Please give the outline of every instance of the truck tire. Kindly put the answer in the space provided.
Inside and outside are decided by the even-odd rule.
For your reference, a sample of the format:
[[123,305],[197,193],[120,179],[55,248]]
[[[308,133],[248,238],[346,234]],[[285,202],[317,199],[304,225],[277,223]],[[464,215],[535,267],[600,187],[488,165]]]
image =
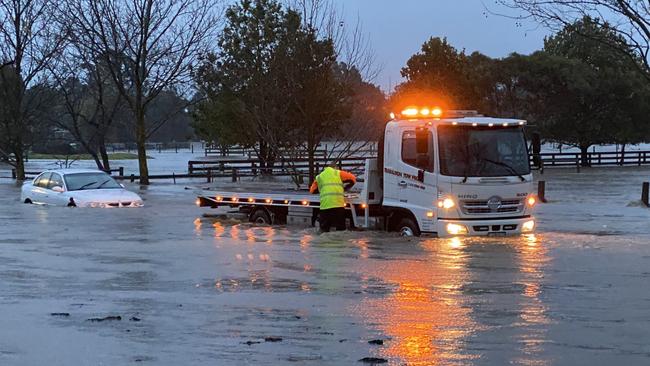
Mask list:
[[254,211],[253,212],[250,216],[249,221],[253,223],[260,224],[271,225],[272,221],[270,216],[268,212],[264,209],[263,208],[259,208]]
[[413,219],[409,218],[402,218],[396,227],[396,229],[400,234],[402,236],[410,236],[408,237],[416,236],[420,236],[420,231],[417,223]]

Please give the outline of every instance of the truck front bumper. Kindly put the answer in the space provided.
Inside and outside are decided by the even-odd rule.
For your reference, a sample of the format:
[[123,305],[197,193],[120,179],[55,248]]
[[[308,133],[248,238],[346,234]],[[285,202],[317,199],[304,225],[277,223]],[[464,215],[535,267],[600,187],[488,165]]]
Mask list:
[[438,237],[468,236],[509,236],[533,233],[535,229],[536,223],[534,216],[525,216],[525,217],[494,219],[473,220],[453,219],[438,219]]

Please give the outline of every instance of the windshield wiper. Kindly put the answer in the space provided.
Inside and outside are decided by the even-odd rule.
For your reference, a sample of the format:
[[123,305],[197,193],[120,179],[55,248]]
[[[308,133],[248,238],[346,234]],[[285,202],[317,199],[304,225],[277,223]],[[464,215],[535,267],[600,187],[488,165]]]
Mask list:
[[105,185],[105,184],[110,182],[111,180],[112,179],[107,179],[98,186],[97,189],[99,189]]
[[83,185],[76,190],[82,190],[88,187],[97,183],[97,181],[93,181],[95,182],[91,182]]
[[524,182],[527,180],[518,172],[517,172],[515,168],[508,164],[500,161],[497,161],[485,158],[481,158],[481,160],[488,162],[504,167],[510,171],[510,172],[519,177],[522,182]]

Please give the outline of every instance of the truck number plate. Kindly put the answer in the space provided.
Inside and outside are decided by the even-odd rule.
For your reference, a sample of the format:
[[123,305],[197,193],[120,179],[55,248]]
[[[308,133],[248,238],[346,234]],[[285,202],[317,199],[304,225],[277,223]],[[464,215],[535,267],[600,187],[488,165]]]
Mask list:
[[506,233],[504,232],[491,232],[487,234],[489,235],[487,236],[492,237],[505,237],[506,235]]

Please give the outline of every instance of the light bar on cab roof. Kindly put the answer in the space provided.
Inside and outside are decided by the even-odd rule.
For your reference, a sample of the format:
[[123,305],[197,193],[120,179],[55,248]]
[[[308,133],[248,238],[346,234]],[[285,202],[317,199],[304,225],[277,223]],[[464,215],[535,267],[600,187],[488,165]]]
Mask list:
[[[428,118],[440,118],[445,114],[449,114],[445,111],[443,114],[442,108],[435,106],[434,107],[424,106],[419,107],[417,106],[409,106],[398,113],[390,112],[390,119],[403,118],[409,119]],[[455,115],[454,111],[447,111],[454,115]]]

